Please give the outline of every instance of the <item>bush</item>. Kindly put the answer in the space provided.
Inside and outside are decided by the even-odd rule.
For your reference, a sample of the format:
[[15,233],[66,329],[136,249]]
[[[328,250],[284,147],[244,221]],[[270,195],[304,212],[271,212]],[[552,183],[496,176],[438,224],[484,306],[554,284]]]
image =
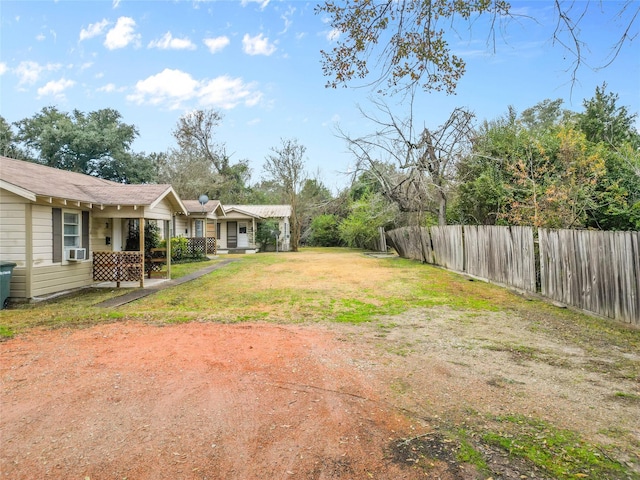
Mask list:
[[343,242],[348,246],[354,248],[371,248],[370,245],[374,244],[379,234],[378,227],[389,227],[398,214],[397,206],[386,201],[383,196],[377,193],[367,193],[358,200],[353,202],[350,208],[351,210],[349,216],[340,223],[339,228],[340,236]]
[[313,246],[321,246],[330,247],[339,246],[342,244],[340,236],[339,225],[339,221],[335,215],[325,214],[314,218],[310,224],[311,234],[309,240],[309,244]]
[[276,219],[272,219],[264,221],[258,224],[256,234],[256,241],[260,246],[263,251],[267,249],[268,246],[275,246],[276,238],[274,232],[279,229],[279,223]]
[[[173,237],[171,240],[171,255],[172,261],[178,262],[189,258],[188,247],[188,240],[183,237]],[[166,240],[161,241],[161,247],[166,248]]]

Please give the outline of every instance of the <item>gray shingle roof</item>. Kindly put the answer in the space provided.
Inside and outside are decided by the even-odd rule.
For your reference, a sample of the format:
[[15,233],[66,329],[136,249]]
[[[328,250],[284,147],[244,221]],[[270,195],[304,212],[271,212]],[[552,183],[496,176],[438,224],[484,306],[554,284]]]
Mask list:
[[81,202],[108,205],[150,205],[172,190],[170,185],[151,184],[135,185],[123,184],[86,175],[53,168],[30,162],[22,161],[0,156],[0,179],[39,196],[45,196]]
[[[183,203],[187,209],[188,213],[203,213],[203,205],[197,200],[183,200]],[[209,213],[215,212],[215,210],[219,208],[221,204],[218,200],[209,200],[204,206],[204,212]]]

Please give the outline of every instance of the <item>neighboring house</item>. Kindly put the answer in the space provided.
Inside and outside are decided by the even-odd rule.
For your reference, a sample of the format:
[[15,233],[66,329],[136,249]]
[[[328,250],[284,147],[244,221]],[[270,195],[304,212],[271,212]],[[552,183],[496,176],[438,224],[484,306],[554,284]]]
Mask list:
[[289,221],[291,214],[291,205],[226,205],[225,210],[225,218],[218,221],[218,227],[217,236],[219,253],[243,251],[249,253],[258,251],[261,246],[256,244],[256,233],[258,223],[270,219],[278,220],[279,228],[278,247],[280,251],[289,251],[290,245],[290,226]]
[[179,215],[174,217],[174,236],[182,236],[193,240],[194,244],[197,238],[203,241],[206,249],[206,254],[216,254],[217,250],[216,243],[218,218],[226,216],[225,209],[218,200],[208,200],[204,205],[197,200],[183,200],[183,201],[189,216]]
[[[93,257],[119,258],[118,270],[109,270],[114,263],[102,267],[102,273],[109,279],[120,281],[119,272],[125,268],[143,285],[144,262],[142,252],[131,249],[132,239],[142,231],[145,222],[157,222],[162,238],[168,238],[171,234],[173,218],[177,214],[188,215],[188,211],[170,185],[126,185],[82,174],[66,171],[0,156],[0,260],[16,263],[11,282],[10,299],[28,299],[86,286],[105,278],[96,278]],[[101,252],[122,252],[111,257]]]

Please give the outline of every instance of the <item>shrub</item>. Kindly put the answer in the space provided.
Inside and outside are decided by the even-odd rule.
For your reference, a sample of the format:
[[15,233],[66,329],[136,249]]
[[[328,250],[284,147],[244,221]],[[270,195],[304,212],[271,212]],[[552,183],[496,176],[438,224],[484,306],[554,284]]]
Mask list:
[[310,227],[311,231],[311,235],[309,239],[309,244],[313,246],[324,246],[328,247],[339,246],[342,244],[340,236],[339,225],[339,221],[335,215],[327,214],[315,217],[312,221]]

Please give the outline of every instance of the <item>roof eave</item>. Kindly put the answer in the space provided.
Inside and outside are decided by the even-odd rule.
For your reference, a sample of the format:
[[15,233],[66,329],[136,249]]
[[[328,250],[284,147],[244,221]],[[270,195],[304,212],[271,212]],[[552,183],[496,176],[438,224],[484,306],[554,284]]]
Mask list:
[[21,197],[34,202],[36,201],[36,194],[33,192],[8,182],[0,179],[0,188],[1,188]]

